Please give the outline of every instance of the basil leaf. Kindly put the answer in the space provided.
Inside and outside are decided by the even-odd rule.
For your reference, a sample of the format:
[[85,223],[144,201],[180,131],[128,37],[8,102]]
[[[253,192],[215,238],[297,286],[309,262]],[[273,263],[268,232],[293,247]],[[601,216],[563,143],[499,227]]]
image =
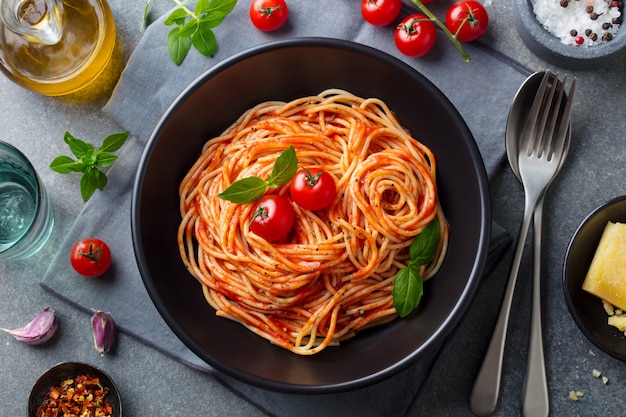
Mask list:
[[437,218],[435,218],[424,228],[420,234],[416,236],[410,246],[409,253],[410,251],[410,264],[425,265],[431,262],[434,258],[440,237],[440,227]]
[[191,48],[191,39],[188,37],[184,37],[180,36],[180,27],[175,27],[168,33],[167,40],[168,51],[172,59],[176,65],[181,65],[188,53]]
[[192,36],[196,31],[198,29],[199,23],[197,19],[192,19],[179,26],[179,31],[178,35],[181,37],[186,38]]
[[191,40],[192,44],[197,51],[201,54],[208,57],[213,55],[217,50],[217,42],[215,36],[211,30],[211,29],[202,24],[200,24],[197,31],[192,35]]
[[98,167],[103,167],[108,166],[114,163],[118,158],[116,155],[106,152],[101,152],[103,153],[98,153],[97,159],[95,165]]
[[218,195],[219,198],[239,204],[244,204],[251,203],[262,197],[266,190],[267,186],[266,182],[260,178],[256,177],[248,177],[234,182],[226,189]]
[[127,132],[118,133],[107,136],[104,140],[102,144],[99,149],[100,152],[114,152],[120,149],[126,141],[129,135],[129,131],[125,131]]
[[410,314],[414,310],[416,309],[420,302],[423,294],[423,282],[419,273],[418,269],[412,266],[407,266],[399,271],[395,276],[392,292],[393,304],[399,317],[403,318]]
[[152,0],[148,0],[145,5],[144,10],[142,22],[141,31],[144,32],[148,25],[149,15],[149,11],[151,4]]
[[224,16],[228,14],[233,10],[237,3],[237,0],[211,0],[203,4],[201,9],[202,13],[206,13],[216,11],[218,11],[224,14]]
[[208,0],[198,0],[195,7],[194,12],[196,15],[200,15],[203,11],[207,10],[209,6],[209,4]]
[[280,185],[283,185],[289,182],[295,174],[298,168],[298,161],[295,150],[291,145],[281,153],[275,162],[272,171],[267,180],[267,185],[272,188],[275,188]]
[[92,196],[96,189],[102,189],[107,185],[108,180],[105,174],[100,171],[96,169],[89,169],[82,177],[80,183],[80,188],[82,199],[86,202]]
[[92,145],[73,136],[67,131],[66,131],[64,136],[64,140],[69,147],[72,153],[78,158],[80,158],[95,148]]
[[165,26],[179,25],[183,24],[188,15],[187,14],[184,9],[180,8],[174,10],[166,19],[164,22]]
[[81,172],[85,170],[85,165],[67,156],[59,156],[54,159],[50,165],[50,168],[54,171],[62,174],[66,174],[72,172]]

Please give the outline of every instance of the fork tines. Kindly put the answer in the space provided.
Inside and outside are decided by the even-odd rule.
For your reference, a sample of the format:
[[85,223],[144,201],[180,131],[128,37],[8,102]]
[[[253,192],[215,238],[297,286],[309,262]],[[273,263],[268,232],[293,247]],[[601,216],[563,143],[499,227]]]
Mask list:
[[549,160],[553,157],[555,149],[562,149],[569,128],[571,107],[575,86],[576,77],[572,80],[568,94],[565,93],[566,75],[561,82],[556,74],[546,70],[532,104],[525,126],[524,142],[520,147],[525,146],[526,151],[529,156],[536,152],[538,157],[545,157]]

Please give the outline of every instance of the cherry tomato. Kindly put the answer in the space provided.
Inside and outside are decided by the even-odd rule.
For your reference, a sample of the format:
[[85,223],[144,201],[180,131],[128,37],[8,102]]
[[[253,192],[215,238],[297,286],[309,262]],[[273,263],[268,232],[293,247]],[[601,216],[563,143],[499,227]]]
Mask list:
[[315,168],[308,169],[304,168],[296,173],[291,182],[290,187],[290,194],[293,200],[301,207],[308,210],[320,210],[328,207],[333,201],[336,195],[336,186],[334,178],[328,172]]
[[458,1],[449,8],[446,15],[446,26],[452,33],[456,35],[459,41],[464,42],[470,42],[476,40],[484,34],[488,26],[488,15],[483,5],[476,1]]
[[256,205],[250,225],[250,229],[256,234],[269,242],[276,242],[286,237],[293,227],[295,220],[295,210],[287,198],[274,194],[270,194],[262,197]]
[[393,22],[398,16],[401,10],[402,2],[401,0],[362,0],[361,11],[364,19],[369,23],[376,26],[385,26]]
[[284,0],[252,0],[250,7],[250,18],[255,27],[262,31],[272,31],[281,27],[286,21],[288,17],[288,6]]
[[103,274],[109,269],[111,262],[111,253],[107,244],[100,239],[92,238],[86,238],[75,243],[70,252],[70,262],[75,271],[84,276],[91,277],[97,277]]
[[396,28],[394,36],[395,43],[399,51],[404,54],[411,57],[419,57],[424,55],[431,50],[435,43],[437,35],[435,25],[427,16],[420,14],[414,14],[405,18]]

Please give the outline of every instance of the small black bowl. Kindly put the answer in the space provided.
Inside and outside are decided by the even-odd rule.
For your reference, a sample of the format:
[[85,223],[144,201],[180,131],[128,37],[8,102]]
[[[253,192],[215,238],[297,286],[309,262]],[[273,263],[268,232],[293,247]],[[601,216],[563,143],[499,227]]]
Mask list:
[[99,378],[101,385],[109,388],[109,392],[105,398],[112,408],[112,417],[122,417],[122,404],[118,389],[112,379],[103,371],[89,364],[77,362],[64,362],[56,365],[41,375],[34,385],[31,391],[28,402],[28,417],[36,417],[36,412],[51,387],[60,385],[63,380],[85,374]]
[[562,43],[560,39],[547,31],[537,19],[535,15],[532,0],[515,0],[514,7],[514,23],[522,40],[529,49],[540,58],[551,64],[567,69],[578,70],[590,70],[619,61],[626,53],[626,25],[620,28],[613,40],[591,47],[579,47]]
[[617,222],[626,223],[626,196],[619,196],[605,203],[589,214],[576,231],[570,243],[566,254],[563,275],[563,283],[566,303],[574,320],[586,337],[595,345],[603,351],[622,361],[626,361],[626,336],[621,331],[607,324],[608,316],[603,308],[601,299],[583,290],[582,285],[597,248],[607,222]]

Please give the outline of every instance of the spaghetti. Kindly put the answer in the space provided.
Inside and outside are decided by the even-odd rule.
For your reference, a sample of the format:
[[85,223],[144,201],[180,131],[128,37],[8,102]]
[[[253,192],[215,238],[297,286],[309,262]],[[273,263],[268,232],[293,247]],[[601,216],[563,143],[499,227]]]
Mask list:
[[[443,261],[448,241],[448,227],[439,203],[436,190],[436,163],[432,152],[403,129],[385,103],[378,99],[364,99],[337,89],[287,102],[264,102],[246,112],[220,136],[210,140],[205,144],[201,155],[180,184],[180,207],[182,218],[178,233],[178,243],[182,259],[190,272],[202,285],[205,298],[220,316],[239,322],[255,333],[297,354],[310,355],[352,337],[358,329],[388,322],[397,317],[391,293],[395,274],[408,263],[411,240],[435,218],[440,223],[441,235],[434,260],[420,269],[423,280],[433,277]],[[294,229],[285,242],[270,244],[249,230],[254,204],[235,204],[216,197],[236,180],[252,176],[267,178],[278,155],[290,145],[295,148],[300,166],[325,170],[335,178],[338,194],[329,208],[321,211],[307,211],[294,204],[296,218]],[[267,192],[287,195],[289,186],[283,186]]]

